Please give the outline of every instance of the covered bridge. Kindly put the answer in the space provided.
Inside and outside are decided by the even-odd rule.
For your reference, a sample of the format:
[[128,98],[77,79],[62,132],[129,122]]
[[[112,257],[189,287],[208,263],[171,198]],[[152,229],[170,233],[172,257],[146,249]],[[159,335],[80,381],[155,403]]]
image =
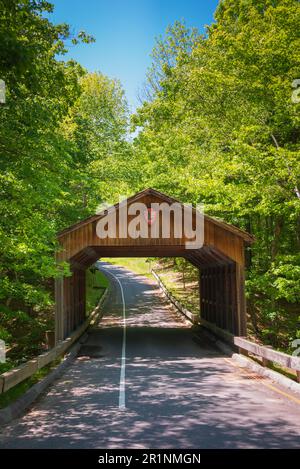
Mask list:
[[[58,240],[61,247],[57,254],[57,261],[69,261],[72,276],[56,280],[55,289],[56,311],[56,341],[64,339],[86,319],[85,277],[86,270],[101,257],[183,257],[199,269],[200,307],[200,315],[203,320],[235,335],[246,335],[245,274],[245,246],[254,240],[249,234],[233,226],[204,215],[203,220],[203,237],[201,247],[190,248],[187,244],[187,237],[184,232],[178,236],[175,217],[171,214],[170,237],[163,237],[162,216],[151,212],[153,206],[160,204],[171,207],[176,204],[184,208],[183,204],[153,189],[147,189],[126,200],[127,212],[127,220],[120,221],[119,213],[124,202],[118,204],[105,211],[87,218],[67,228],[58,234]],[[121,223],[130,224],[135,214],[134,204],[144,204],[147,208],[149,237],[123,235]],[[106,238],[100,238],[96,228],[112,209],[116,216],[117,225],[114,235]],[[191,209],[192,226],[196,226],[198,213],[196,209]],[[157,231],[155,237],[151,236],[151,227],[155,222]]]

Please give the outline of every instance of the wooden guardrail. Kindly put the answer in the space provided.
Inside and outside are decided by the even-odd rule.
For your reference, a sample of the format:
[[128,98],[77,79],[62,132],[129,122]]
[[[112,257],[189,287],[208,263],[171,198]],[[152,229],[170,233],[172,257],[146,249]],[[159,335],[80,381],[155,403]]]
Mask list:
[[234,336],[230,333],[217,327],[213,324],[206,321],[197,315],[192,313],[181,305],[179,301],[175,299],[167,289],[158,275],[152,269],[152,273],[156,279],[160,287],[171,302],[175,305],[178,310],[194,323],[198,322],[216,335],[220,337],[232,346],[233,344],[238,348],[240,353],[245,354],[251,353],[253,355],[260,358],[264,367],[268,367],[271,363],[275,363],[293,371],[296,372],[297,380],[300,384],[300,357],[291,355],[277,351],[267,346],[263,346],[250,341],[243,337]]
[[269,347],[256,344],[248,340],[243,337],[234,337],[234,343],[239,349],[241,353],[245,352],[250,353],[262,359],[262,365],[266,367],[271,363],[275,363],[284,367],[292,370],[296,372],[297,380],[300,384],[300,357],[291,355],[281,352],[275,350]]
[[90,324],[90,323],[94,321],[99,311],[100,306],[105,298],[107,292],[107,288],[102,296],[99,303],[95,309],[86,320],[83,324],[82,324],[67,338],[59,343],[52,349],[44,353],[39,355],[35,358],[18,367],[8,371],[0,375],[0,394],[5,392],[31,376],[39,370],[52,362],[67,351],[71,346],[86,330]]

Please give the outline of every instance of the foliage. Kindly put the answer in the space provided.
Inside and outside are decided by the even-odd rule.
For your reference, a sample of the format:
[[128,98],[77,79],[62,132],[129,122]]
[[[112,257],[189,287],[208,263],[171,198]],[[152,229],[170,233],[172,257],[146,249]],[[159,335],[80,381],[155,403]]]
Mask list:
[[[132,118],[133,129],[141,128],[133,146],[143,162],[142,186],[151,186],[189,202],[204,202],[206,212],[246,229],[256,237],[256,243],[247,251],[249,312],[254,332],[264,338],[264,330],[272,331],[271,341],[278,346],[287,347],[291,336],[295,337],[299,310],[300,182],[300,135],[299,104],[292,102],[292,84],[300,72],[300,4],[294,0],[267,1],[253,0],[225,0],[220,3],[215,16],[216,21],[207,30],[206,35],[195,37],[195,31],[177,24],[167,32],[164,44],[160,40],[156,49],[154,67],[159,63],[158,86],[153,87],[151,76],[148,84],[153,93]],[[280,323],[284,333],[278,337]]]
[[[56,265],[54,253],[57,246],[56,233],[61,229],[94,212],[96,206],[97,194],[87,201],[87,194],[91,193],[100,185],[96,167],[111,149],[110,159],[116,148],[122,146],[126,127],[126,105],[120,85],[100,74],[89,74],[78,64],[73,61],[62,61],[68,42],[89,42],[93,39],[81,31],[77,37],[71,36],[68,25],[53,25],[44,13],[52,12],[52,5],[43,0],[32,1],[0,0],[0,38],[2,46],[0,52],[0,76],[6,83],[6,103],[0,106],[0,216],[1,267],[0,271],[1,335],[10,347],[17,341],[24,357],[34,353],[42,344],[45,325],[53,316],[53,287],[55,278],[68,273],[68,265]],[[102,192],[106,192],[104,182]]]
[[95,268],[91,268],[86,271],[86,306],[87,314],[90,314],[95,308],[98,304],[101,298],[109,284],[108,280],[104,274]]
[[152,258],[133,257],[127,258],[121,257],[119,258],[115,257],[113,258],[102,258],[101,260],[104,262],[109,262],[110,264],[122,267],[138,275],[145,277],[153,278],[151,273],[152,263]]

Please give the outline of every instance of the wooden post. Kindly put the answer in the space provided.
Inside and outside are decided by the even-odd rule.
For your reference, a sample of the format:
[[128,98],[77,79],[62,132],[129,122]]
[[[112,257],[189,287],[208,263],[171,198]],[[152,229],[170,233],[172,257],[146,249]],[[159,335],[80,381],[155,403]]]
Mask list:
[[60,279],[55,279],[55,344],[57,345],[59,341],[63,340],[64,336],[64,297],[63,299],[64,291],[63,285],[64,283],[64,279],[62,278],[58,278]]
[[225,306],[225,298],[223,280],[223,273],[222,266],[218,266],[218,291],[219,289],[218,296],[218,307],[220,311],[220,324],[221,326],[225,331],[226,327]]
[[262,360],[262,366],[264,367],[268,367],[269,363],[270,363],[269,360],[263,357]]
[[[273,362],[268,359],[264,357],[262,357],[262,365],[263,367],[267,367]],[[273,348],[272,346],[266,345],[263,347],[268,348],[272,350]]]
[[218,318],[217,299],[217,270],[215,266],[212,270],[211,287],[211,299],[212,303],[213,319],[213,323],[217,325],[218,325]]
[[236,294],[237,302],[236,300],[237,316],[237,335],[242,336],[246,336],[246,309],[245,286],[245,281],[244,266],[240,265],[241,264],[236,263]]
[[224,309],[226,317],[226,330],[230,331],[231,333],[233,324],[232,323],[232,316],[230,306],[230,276],[231,274],[229,265],[225,265],[223,270],[224,280]]
[[82,322],[84,322],[86,318],[86,271],[82,271],[82,281],[81,279],[82,285]]
[[63,286],[63,331],[62,335],[64,340],[66,338],[69,332],[69,277],[64,277]]
[[241,354],[245,356],[248,356],[249,355],[247,350],[244,349],[239,347],[238,350],[239,354]]
[[51,330],[49,330],[45,332],[45,340],[47,348],[47,350],[48,350],[52,349],[55,345],[55,331]]
[[198,268],[198,282],[199,300],[199,320],[201,319],[202,315],[202,274],[200,268]]
[[212,268],[209,268],[208,271],[208,277],[207,281],[208,291],[208,321],[213,323],[214,321],[214,309],[212,300],[213,294],[213,281]]
[[234,335],[237,335],[238,331],[237,330],[237,316],[236,295],[236,265],[235,263],[231,265],[230,264],[229,273],[229,293],[228,291],[230,308],[231,320],[231,324],[232,324],[230,332]]
[[205,279],[206,273],[204,269],[201,269],[200,274],[200,283],[199,287],[200,293],[200,317],[204,319],[206,319],[206,303],[205,305],[206,297],[206,277]]
[[230,331],[231,326],[230,323],[229,301],[228,294],[228,277],[227,279],[228,271],[228,267],[226,264],[222,269],[222,276],[223,290],[223,294],[224,312],[226,320],[225,321],[225,330]]

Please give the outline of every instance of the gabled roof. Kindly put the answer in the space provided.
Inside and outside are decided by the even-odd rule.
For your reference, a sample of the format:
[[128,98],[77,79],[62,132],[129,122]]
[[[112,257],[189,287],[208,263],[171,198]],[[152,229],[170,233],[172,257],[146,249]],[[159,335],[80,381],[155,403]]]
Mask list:
[[[245,231],[240,229],[235,226],[222,221],[216,219],[207,215],[204,215],[205,220],[226,230],[233,233],[235,235],[240,237],[247,243],[252,243],[255,238]],[[128,205],[136,201],[145,196],[151,195],[162,200],[170,204],[177,203],[184,205],[183,203],[179,201],[175,198],[171,197],[152,188],[148,188],[135,194],[126,199]],[[67,234],[90,223],[97,221],[101,218],[106,215],[108,209],[104,210],[98,214],[93,215],[66,228],[58,233],[58,238],[62,237]],[[117,209],[124,201],[123,201],[111,206]]]

